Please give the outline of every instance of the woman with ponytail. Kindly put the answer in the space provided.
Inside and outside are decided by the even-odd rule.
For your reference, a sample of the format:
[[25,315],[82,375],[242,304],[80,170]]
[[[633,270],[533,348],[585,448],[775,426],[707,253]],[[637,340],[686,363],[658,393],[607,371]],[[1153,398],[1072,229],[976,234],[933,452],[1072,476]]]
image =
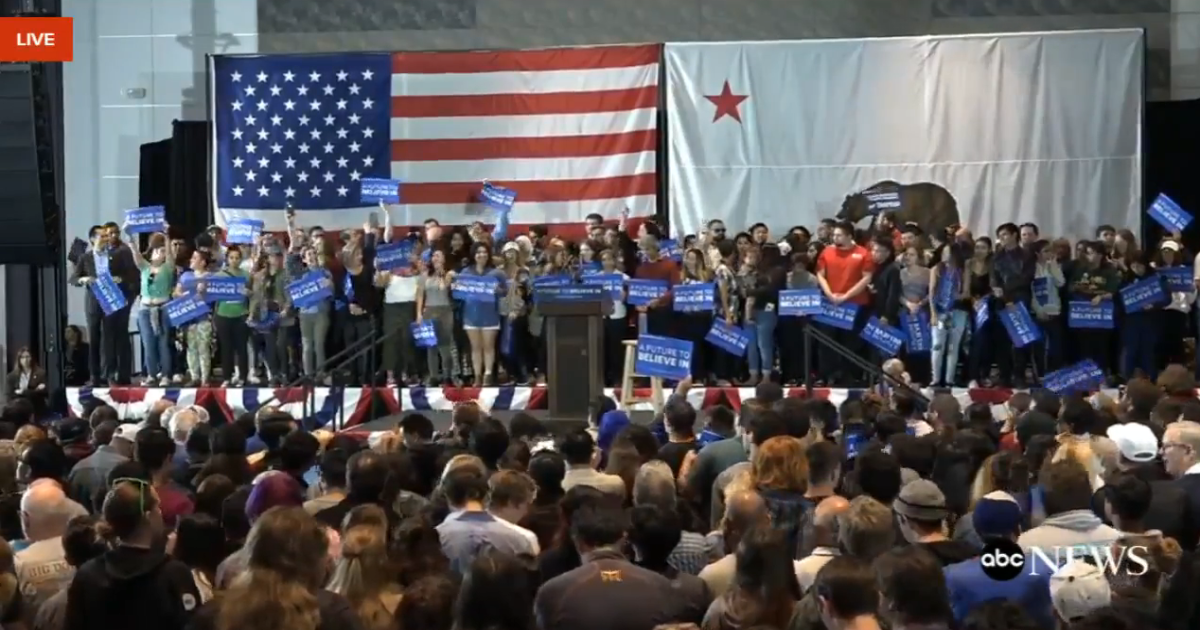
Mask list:
[[391,630],[394,626],[394,614],[400,602],[401,586],[394,578],[396,572],[387,552],[386,525],[358,525],[348,529],[342,541],[341,555],[335,566],[327,589],[345,597],[356,612],[365,630]]
[[189,630],[359,630],[363,627],[347,599],[322,588],[328,573],[328,539],[321,525],[300,507],[277,507],[269,510],[256,520],[247,540],[245,549],[248,555],[248,570],[201,610],[188,626]]
[[119,478],[114,480],[102,504],[102,521],[97,524],[97,532],[108,544],[109,550],[79,567],[68,589],[65,627],[70,630],[106,630],[114,628],[156,628],[171,630],[184,627],[201,600],[190,570],[186,565],[168,556],[166,549],[166,535],[157,493],[147,480],[134,478]]

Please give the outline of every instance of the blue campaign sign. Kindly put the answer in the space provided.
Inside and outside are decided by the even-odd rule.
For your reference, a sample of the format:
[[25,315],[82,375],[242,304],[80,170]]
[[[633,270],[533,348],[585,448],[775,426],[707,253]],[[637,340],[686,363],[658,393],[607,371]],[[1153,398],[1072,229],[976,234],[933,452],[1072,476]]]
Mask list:
[[360,200],[364,203],[373,203],[398,204],[400,200],[400,192],[401,180],[376,178],[361,178]]
[[642,334],[637,339],[634,372],[640,376],[679,380],[686,378],[690,375],[693,346],[693,342],[673,338]]
[[489,182],[484,182],[481,192],[480,197],[485,205],[494,209],[502,211],[508,211],[513,207],[517,194],[514,190],[493,184]]
[[1042,331],[1034,321],[1026,306],[1019,302],[1001,309],[999,314],[1000,320],[1015,347],[1022,348],[1041,339]]
[[229,222],[226,238],[227,242],[235,244],[253,244],[264,230],[264,222],[260,220],[250,219],[235,219]]
[[1114,319],[1114,307],[1111,300],[1106,300],[1095,306],[1089,301],[1072,301],[1068,303],[1068,328],[1097,329],[1113,329],[1115,324]]
[[1173,292],[1190,292],[1194,290],[1194,272],[1191,266],[1183,265],[1159,269],[1158,273],[1163,276],[1167,284],[1169,290]]
[[779,291],[778,312],[779,316],[806,316],[819,315],[824,312],[824,297],[821,289],[795,289]]
[[172,300],[166,303],[165,308],[168,318],[172,327],[180,327],[205,316],[211,312],[209,307],[198,295],[190,294]]
[[707,342],[735,356],[744,357],[748,348],[753,341],[753,337],[742,328],[738,326],[729,324],[722,319],[714,319],[713,325],[705,337]]
[[253,329],[261,331],[267,331],[277,327],[279,325],[281,317],[279,311],[269,310],[264,310],[257,318],[248,320],[248,325]]
[[601,262],[595,261],[581,263],[579,266],[581,275],[584,276],[601,274],[603,272]]
[[962,271],[956,268],[944,265],[941,270],[934,292],[933,302],[939,313],[947,313],[951,310],[958,295],[961,291]]
[[932,331],[930,314],[926,309],[921,309],[915,314],[905,310],[900,313],[900,323],[906,337],[906,345],[908,353],[921,353],[930,352],[932,348]]
[[411,268],[411,256],[416,242],[405,239],[397,242],[384,244],[376,249],[374,264],[375,268],[388,271],[406,269]]
[[1102,370],[1091,360],[1087,359],[1071,366],[1047,374],[1043,377],[1042,384],[1044,388],[1057,394],[1092,391],[1101,388],[1105,381],[1105,376]]
[[638,306],[645,306],[656,300],[662,298],[670,289],[669,283],[661,280],[632,279],[628,281],[628,289],[626,301],[629,305]]
[[571,275],[559,273],[539,276],[532,279],[532,286],[536,289],[557,286],[562,286],[572,284],[574,280]]
[[675,287],[673,294],[673,307],[676,312],[696,312],[713,311],[714,305],[715,284],[711,283],[697,283],[693,284],[682,284]]
[[1169,232],[1182,232],[1193,221],[1193,216],[1186,211],[1173,200],[1165,194],[1159,194],[1152,203],[1148,211],[1149,215]]
[[494,276],[480,276],[459,274],[455,279],[452,285],[452,297],[459,300],[487,302],[494,301],[497,297],[497,291],[499,287],[499,279]]
[[827,300],[823,302],[823,309],[821,313],[812,317],[814,321],[836,328],[843,330],[851,331],[854,329],[859,309],[859,306],[853,303],[845,302],[840,305],[835,305]]
[[583,284],[588,285],[599,285],[612,294],[614,300],[620,300],[625,280],[623,274],[614,273],[612,274],[607,274],[585,275],[582,279]]
[[128,233],[153,233],[163,231],[165,220],[165,206],[158,205],[125,210],[125,222]]
[[247,291],[247,285],[246,278],[230,276],[209,276],[204,279],[204,301],[209,302],[237,302],[246,299]]
[[682,248],[676,239],[662,239],[659,243],[660,256],[678,262],[682,260],[683,253]]
[[1130,284],[1120,290],[1120,296],[1126,312],[1132,312],[1139,311],[1165,303],[1169,300],[1161,280],[1156,275],[1152,275]]
[[609,295],[602,286],[595,285],[573,284],[564,284],[560,285],[550,285],[534,288],[534,299],[538,304],[572,302],[599,301]]
[[991,296],[986,296],[976,301],[974,308],[974,322],[977,330],[983,327],[990,319]]
[[902,330],[882,323],[875,317],[870,317],[860,333],[861,338],[887,356],[896,356],[905,341],[905,336]]
[[105,315],[110,315],[126,306],[127,302],[123,292],[110,274],[100,274],[89,285],[92,292]]
[[425,320],[419,323],[415,322],[410,324],[410,327],[415,345],[420,348],[431,348],[437,346],[437,340],[436,331],[433,322],[429,320]]
[[1038,277],[1033,280],[1031,287],[1034,300],[1040,305],[1044,306],[1049,304],[1051,287],[1050,280],[1048,277]]
[[333,297],[333,290],[332,283],[321,271],[315,271],[307,274],[299,279],[292,282],[287,286],[288,295],[293,305],[298,308],[309,308],[317,306]]
[[864,194],[867,204],[868,213],[875,214],[898,211],[902,206],[901,195],[899,191],[885,191],[883,192],[870,192]]

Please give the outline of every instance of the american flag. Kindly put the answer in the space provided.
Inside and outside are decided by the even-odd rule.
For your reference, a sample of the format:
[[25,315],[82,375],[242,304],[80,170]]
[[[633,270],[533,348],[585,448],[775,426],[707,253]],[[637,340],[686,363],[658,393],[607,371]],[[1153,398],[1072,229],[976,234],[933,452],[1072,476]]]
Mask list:
[[483,179],[513,189],[518,196],[510,218],[511,224],[579,223],[592,212],[614,219],[626,205],[634,217],[653,215],[656,201],[657,128],[660,45],[635,45],[508,51],[328,54],[213,57],[211,72],[214,118],[213,194],[220,224],[236,218],[262,219],[270,231],[284,227],[284,209],[290,202],[304,223],[337,230],[361,225],[376,208],[359,200],[362,178],[401,179],[401,205],[392,212],[395,225],[418,225],[429,217],[451,225],[492,219],[478,199]]

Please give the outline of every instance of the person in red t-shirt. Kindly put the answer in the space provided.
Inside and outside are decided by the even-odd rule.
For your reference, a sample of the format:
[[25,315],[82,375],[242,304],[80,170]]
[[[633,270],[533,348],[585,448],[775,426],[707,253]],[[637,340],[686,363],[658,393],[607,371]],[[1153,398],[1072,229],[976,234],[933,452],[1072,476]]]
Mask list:
[[[859,306],[859,313],[853,330],[845,330],[829,327],[825,331],[837,342],[853,351],[862,349],[858,333],[866,319],[870,301],[868,288],[874,267],[873,259],[868,251],[854,242],[854,226],[849,222],[841,222],[833,229],[833,246],[823,249],[817,261],[816,269],[818,281],[826,298],[835,305],[851,303]],[[831,375],[830,383],[844,379],[850,366],[839,356],[830,350],[822,348],[821,369]]]

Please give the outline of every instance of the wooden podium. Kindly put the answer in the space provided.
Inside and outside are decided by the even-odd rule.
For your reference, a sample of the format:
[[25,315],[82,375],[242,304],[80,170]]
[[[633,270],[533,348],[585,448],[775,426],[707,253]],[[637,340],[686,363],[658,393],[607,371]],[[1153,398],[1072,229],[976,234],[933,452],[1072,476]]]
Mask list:
[[612,311],[612,296],[601,286],[575,284],[542,287],[535,290],[535,299],[538,310],[546,319],[548,417],[552,420],[587,421],[591,416],[595,403],[603,393],[604,337],[604,320]]

